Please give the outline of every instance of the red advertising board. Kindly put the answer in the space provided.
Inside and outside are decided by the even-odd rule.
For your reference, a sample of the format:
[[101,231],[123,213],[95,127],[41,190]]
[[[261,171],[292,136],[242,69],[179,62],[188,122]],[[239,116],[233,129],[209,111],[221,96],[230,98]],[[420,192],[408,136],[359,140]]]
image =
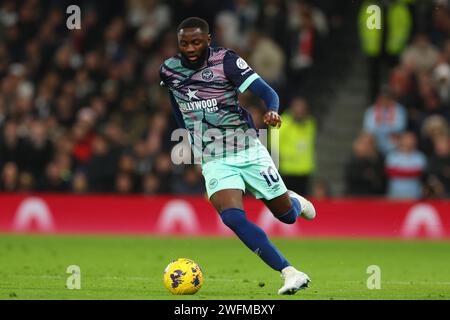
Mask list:
[[[0,232],[23,232],[69,234],[136,234],[159,235],[198,235],[203,236],[231,234],[211,205],[204,197],[185,197],[163,196],[71,195],[41,194],[37,195],[0,194]],[[292,225],[283,224],[273,217],[261,201],[250,198],[245,200],[245,208],[249,218],[263,228],[269,235],[287,237],[361,237],[450,239],[450,201],[419,202],[366,199],[345,199],[313,201],[317,212],[317,219],[310,221],[302,220]]]

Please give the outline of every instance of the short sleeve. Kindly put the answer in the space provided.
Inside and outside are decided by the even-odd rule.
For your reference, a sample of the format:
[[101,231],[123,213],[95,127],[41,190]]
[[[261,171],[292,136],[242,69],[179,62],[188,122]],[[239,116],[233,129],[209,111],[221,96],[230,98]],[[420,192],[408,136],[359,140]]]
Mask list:
[[250,86],[252,82],[259,78],[259,75],[253,71],[253,69],[247,64],[245,60],[240,57],[233,51],[228,51],[225,55],[223,63],[224,71],[225,75],[238,89],[242,93]]

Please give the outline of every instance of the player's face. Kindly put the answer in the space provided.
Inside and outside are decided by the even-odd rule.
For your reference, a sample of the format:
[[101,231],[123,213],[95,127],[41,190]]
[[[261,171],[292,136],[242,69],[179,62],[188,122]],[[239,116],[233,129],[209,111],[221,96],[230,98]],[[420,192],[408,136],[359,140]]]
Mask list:
[[178,45],[180,53],[185,57],[188,62],[194,66],[200,67],[203,63],[206,58],[207,50],[210,44],[211,39],[209,34],[202,32],[200,28],[186,28],[180,30],[178,34]]

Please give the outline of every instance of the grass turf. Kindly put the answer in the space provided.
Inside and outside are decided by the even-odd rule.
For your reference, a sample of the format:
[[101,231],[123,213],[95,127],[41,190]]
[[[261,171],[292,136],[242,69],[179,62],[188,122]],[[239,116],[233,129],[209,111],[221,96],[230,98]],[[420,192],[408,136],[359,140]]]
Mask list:
[[[450,299],[450,242],[413,241],[310,239],[273,239],[276,245],[294,266],[307,273],[313,280],[308,289],[291,296],[278,296],[276,292],[282,283],[278,273],[270,269],[235,238],[173,238],[133,237],[0,235],[0,299],[234,299],[438,299]],[[179,257],[187,257],[195,260],[203,269],[205,280],[202,289],[194,296],[173,296],[163,287],[162,274],[165,267],[171,260]],[[69,265],[78,265],[81,269],[81,290],[69,290],[65,288],[67,276],[66,270]],[[378,265],[381,269],[381,290],[367,290],[366,281],[369,276],[366,272],[369,265]]]

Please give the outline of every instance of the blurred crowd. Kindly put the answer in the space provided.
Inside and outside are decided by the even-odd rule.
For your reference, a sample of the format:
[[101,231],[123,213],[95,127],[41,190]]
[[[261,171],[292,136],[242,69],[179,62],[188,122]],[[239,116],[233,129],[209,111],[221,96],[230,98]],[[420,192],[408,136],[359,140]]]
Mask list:
[[[163,60],[177,53],[175,26],[188,16],[201,16],[209,22],[213,33],[213,46],[231,47],[247,60],[262,77],[279,91],[282,101],[291,100],[307,71],[313,64],[318,43],[327,37],[330,28],[339,23],[339,19],[333,18],[334,24],[328,25],[336,5],[325,1],[314,1],[314,5],[302,0],[281,1],[231,0],[227,1],[153,0],[74,1],[2,0],[0,4],[0,192],[29,191],[70,192],[103,192],[159,194],[166,193],[191,194],[204,194],[204,186],[200,168],[193,165],[174,165],[169,155],[175,142],[170,142],[170,134],[176,127],[166,91],[159,86],[159,67]],[[263,104],[247,93],[241,96],[242,102],[252,113],[258,126],[262,127]],[[74,3],[81,7],[81,29],[69,30],[66,25],[66,8]],[[303,115],[293,117],[300,123]],[[329,4],[320,7],[321,2]]]
[[381,85],[374,102],[365,112],[362,132],[353,143],[353,154],[345,169],[347,194],[363,196],[374,195],[386,195],[391,198],[410,198],[414,199],[438,197],[439,198],[450,197],[450,1],[428,1],[422,24],[411,29],[411,40],[399,51],[397,56],[379,55],[388,61],[389,66],[385,83]]

